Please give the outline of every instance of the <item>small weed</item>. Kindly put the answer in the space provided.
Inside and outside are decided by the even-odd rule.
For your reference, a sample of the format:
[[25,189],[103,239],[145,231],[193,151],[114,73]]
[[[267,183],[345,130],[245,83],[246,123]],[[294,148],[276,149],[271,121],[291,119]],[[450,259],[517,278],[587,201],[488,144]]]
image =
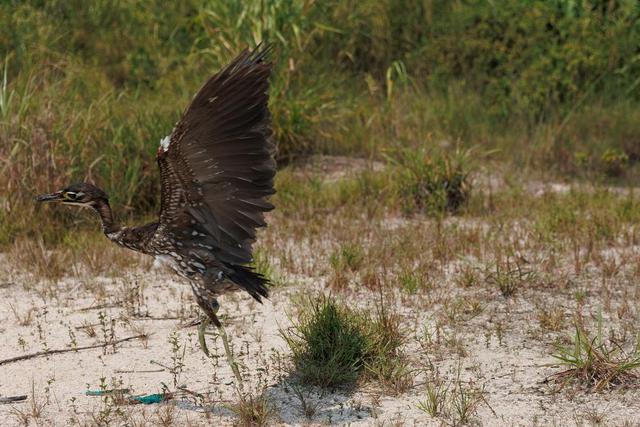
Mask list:
[[538,321],[541,329],[548,331],[558,332],[564,327],[565,321],[565,316],[563,308],[555,307],[557,308],[540,308],[537,314]]
[[478,272],[476,268],[465,265],[460,270],[458,274],[455,279],[455,283],[459,286],[463,288],[471,288],[477,285],[480,280],[478,276]]
[[365,365],[367,373],[388,392],[399,394],[410,388],[413,384],[413,374],[409,367],[407,357],[402,353],[401,348],[405,341],[405,337],[401,330],[402,319],[395,313],[388,310],[383,301],[377,305],[375,318],[371,319],[366,323],[370,327],[366,334],[369,348],[365,360]]
[[169,343],[171,346],[171,358],[172,364],[169,370],[172,375],[172,378],[174,387],[177,387],[182,373],[184,369],[185,365],[184,361],[186,349],[186,343],[181,347],[180,342],[180,338],[179,334],[174,330],[169,337]]
[[77,338],[74,329],[70,326],[68,326],[68,333],[70,340],[69,347],[74,348],[72,349],[77,349]]
[[24,353],[25,350],[26,351],[27,344],[25,339],[20,334],[18,337],[18,344]]
[[475,415],[480,404],[484,403],[486,404],[483,391],[476,388],[471,384],[465,384],[458,378],[451,393],[451,404],[453,424],[458,425],[468,424]]
[[28,405],[25,409],[18,408],[17,406],[12,406],[9,412],[16,420],[21,425],[27,427],[31,425],[31,421],[32,419],[35,425],[40,425],[47,403],[38,396],[35,390],[35,385],[32,380],[31,389],[31,398]]
[[287,383],[287,385],[293,392],[296,398],[299,400],[303,416],[309,420],[311,420],[316,413],[320,403],[319,401],[312,403],[310,399],[310,392],[305,393],[303,389],[300,385],[291,383]]
[[20,326],[29,326],[33,319],[33,314],[38,310],[34,307],[31,307],[21,316],[18,310],[13,304],[8,304],[16,320]]
[[115,343],[116,339],[115,326],[116,320],[113,318],[108,319],[106,313],[101,310],[98,314],[102,335],[103,345],[103,355],[106,355],[108,350],[108,346],[111,346],[111,350],[114,354],[116,351],[116,345]]
[[[94,425],[110,425],[116,416],[122,415],[122,411],[119,407],[126,404],[125,392],[130,391],[130,389],[124,389],[122,379],[114,377],[111,378],[110,385],[105,376],[100,378],[99,388],[102,393],[102,405],[97,413],[91,413],[90,416]],[[89,383],[86,388],[90,388]]]
[[477,411],[481,404],[485,404],[493,412],[485,398],[485,392],[477,387],[472,381],[465,382],[460,379],[461,367],[459,364],[458,366],[455,380],[448,384],[436,375],[427,383],[427,399],[418,403],[417,408],[434,417],[438,417],[446,420],[448,424],[455,426],[466,425],[470,423],[476,415]]
[[[148,316],[148,308],[145,307],[144,283],[136,277],[133,281],[123,280],[121,290],[122,294],[121,299],[128,315],[134,317],[141,317]],[[143,306],[146,309],[143,311]]]
[[426,383],[426,389],[427,397],[424,401],[420,401],[417,406],[419,409],[427,413],[433,417],[437,417],[444,414],[446,407],[448,389],[445,384],[444,381],[438,378],[434,378]]
[[89,338],[93,338],[97,336],[94,325],[84,320],[82,326],[76,328],[80,330],[81,330],[86,333]]
[[330,289],[338,291],[344,291],[348,287],[350,279],[349,280],[349,275],[345,272],[341,270],[333,270],[327,280],[327,285]]
[[401,272],[398,278],[400,286],[407,293],[412,295],[416,293],[419,289],[423,287],[423,283],[419,274],[414,271],[406,270]]
[[163,404],[158,406],[154,412],[156,422],[154,424],[161,427],[171,427],[175,425],[176,406],[171,404]]

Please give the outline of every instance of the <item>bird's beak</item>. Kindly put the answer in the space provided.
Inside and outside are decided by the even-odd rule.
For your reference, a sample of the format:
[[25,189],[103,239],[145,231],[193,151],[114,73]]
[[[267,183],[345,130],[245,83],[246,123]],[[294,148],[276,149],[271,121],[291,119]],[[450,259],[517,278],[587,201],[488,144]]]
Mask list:
[[64,198],[61,191],[53,193],[40,195],[36,197],[36,201],[41,202],[45,202],[62,201],[65,199]]

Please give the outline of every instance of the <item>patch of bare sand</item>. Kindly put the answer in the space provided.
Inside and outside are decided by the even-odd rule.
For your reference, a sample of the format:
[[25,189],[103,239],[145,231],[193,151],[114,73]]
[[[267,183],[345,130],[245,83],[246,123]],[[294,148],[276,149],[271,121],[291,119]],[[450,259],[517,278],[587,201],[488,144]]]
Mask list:
[[[119,345],[41,357],[0,366],[0,396],[29,395],[27,402],[0,406],[2,425],[20,425],[22,413],[29,413],[33,399],[43,406],[37,425],[67,425],[73,422],[97,424],[109,419],[116,424],[125,422],[154,425],[169,415],[176,425],[234,425],[238,418],[227,406],[237,401],[235,381],[218,340],[208,340],[215,359],[208,359],[200,352],[194,327],[182,327],[196,312],[188,287],[158,272],[139,272],[126,278],[68,279],[56,285],[56,296],[46,300],[23,288],[18,277],[6,277],[3,282],[12,284],[0,288],[0,317],[3,359],[48,349],[63,349],[148,333],[148,341],[132,340]],[[541,345],[529,317],[534,305],[525,299],[512,302],[497,297],[456,331],[466,354],[461,358],[445,342],[453,331],[444,326],[441,349],[430,351],[425,342],[442,306],[423,303],[422,297],[396,298],[396,309],[403,317],[409,339],[406,348],[415,369],[413,388],[400,396],[387,396],[373,384],[366,384],[351,392],[344,390],[324,391],[302,388],[301,394],[295,392],[295,383],[288,373],[287,351],[278,329],[290,325],[291,293],[322,290],[323,281],[292,276],[293,285],[274,290],[271,300],[260,306],[239,293],[221,298],[223,319],[242,369],[245,389],[261,390],[264,385],[268,401],[274,406],[273,425],[441,425],[444,420],[431,417],[417,407],[426,398],[425,384],[435,370],[444,381],[463,380],[483,391],[486,403],[480,403],[471,423],[489,425],[567,425],[583,420],[594,411],[602,411],[608,424],[636,423],[640,412],[640,395],[636,389],[595,394],[554,392],[544,380],[559,369],[546,346]],[[175,391],[179,385],[207,397],[202,399],[179,392],[172,401],[158,405],[113,406],[100,397],[85,396],[85,391],[99,389],[101,384],[107,388],[129,388],[132,394],[159,393],[164,388]],[[359,291],[347,299],[365,307],[374,303],[377,296]],[[139,286],[137,297],[126,301],[123,288]],[[103,301],[95,301],[95,287],[99,285],[108,297]],[[313,409],[311,417],[304,416],[301,397]],[[173,333],[177,337],[178,351],[173,351],[169,340]]]
[[316,155],[308,158],[305,162],[294,167],[294,174],[301,177],[308,176],[317,176],[328,182],[332,182],[347,178],[352,178],[358,174],[368,169],[375,171],[381,171],[384,167],[384,163],[379,161],[374,161],[362,158],[339,156]]

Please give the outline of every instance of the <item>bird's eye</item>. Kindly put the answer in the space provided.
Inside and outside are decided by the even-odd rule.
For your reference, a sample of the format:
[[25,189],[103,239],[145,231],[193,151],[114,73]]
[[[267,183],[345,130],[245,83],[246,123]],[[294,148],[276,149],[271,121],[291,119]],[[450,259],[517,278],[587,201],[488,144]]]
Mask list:
[[65,192],[64,195],[65,198],[71,200],[76,200],[77,196],[77,194],[73,192]]

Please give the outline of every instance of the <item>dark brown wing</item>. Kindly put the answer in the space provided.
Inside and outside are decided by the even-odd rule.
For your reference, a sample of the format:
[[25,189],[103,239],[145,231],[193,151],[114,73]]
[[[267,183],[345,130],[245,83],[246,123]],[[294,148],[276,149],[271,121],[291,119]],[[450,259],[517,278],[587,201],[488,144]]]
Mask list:
[[265,226],[263,213],[274,208],[265,198],[274,193],[273,182],[276,167],[269,141],[271,120],[268,108],[268,81],[272,65],[264,61],[269,49],[257,47],[253,52],[244,51],[224,69],[209,79],[196,95],[172,133],[169,140],[164,140],[158,152],[158,163],[160,168],[162,185],[160,221],[158,233],[168,234],[183,246],[203,249],[214,255],[217,260],[228,263],[239,264],[251,262],[251,245],[255,239],[257,227]]

